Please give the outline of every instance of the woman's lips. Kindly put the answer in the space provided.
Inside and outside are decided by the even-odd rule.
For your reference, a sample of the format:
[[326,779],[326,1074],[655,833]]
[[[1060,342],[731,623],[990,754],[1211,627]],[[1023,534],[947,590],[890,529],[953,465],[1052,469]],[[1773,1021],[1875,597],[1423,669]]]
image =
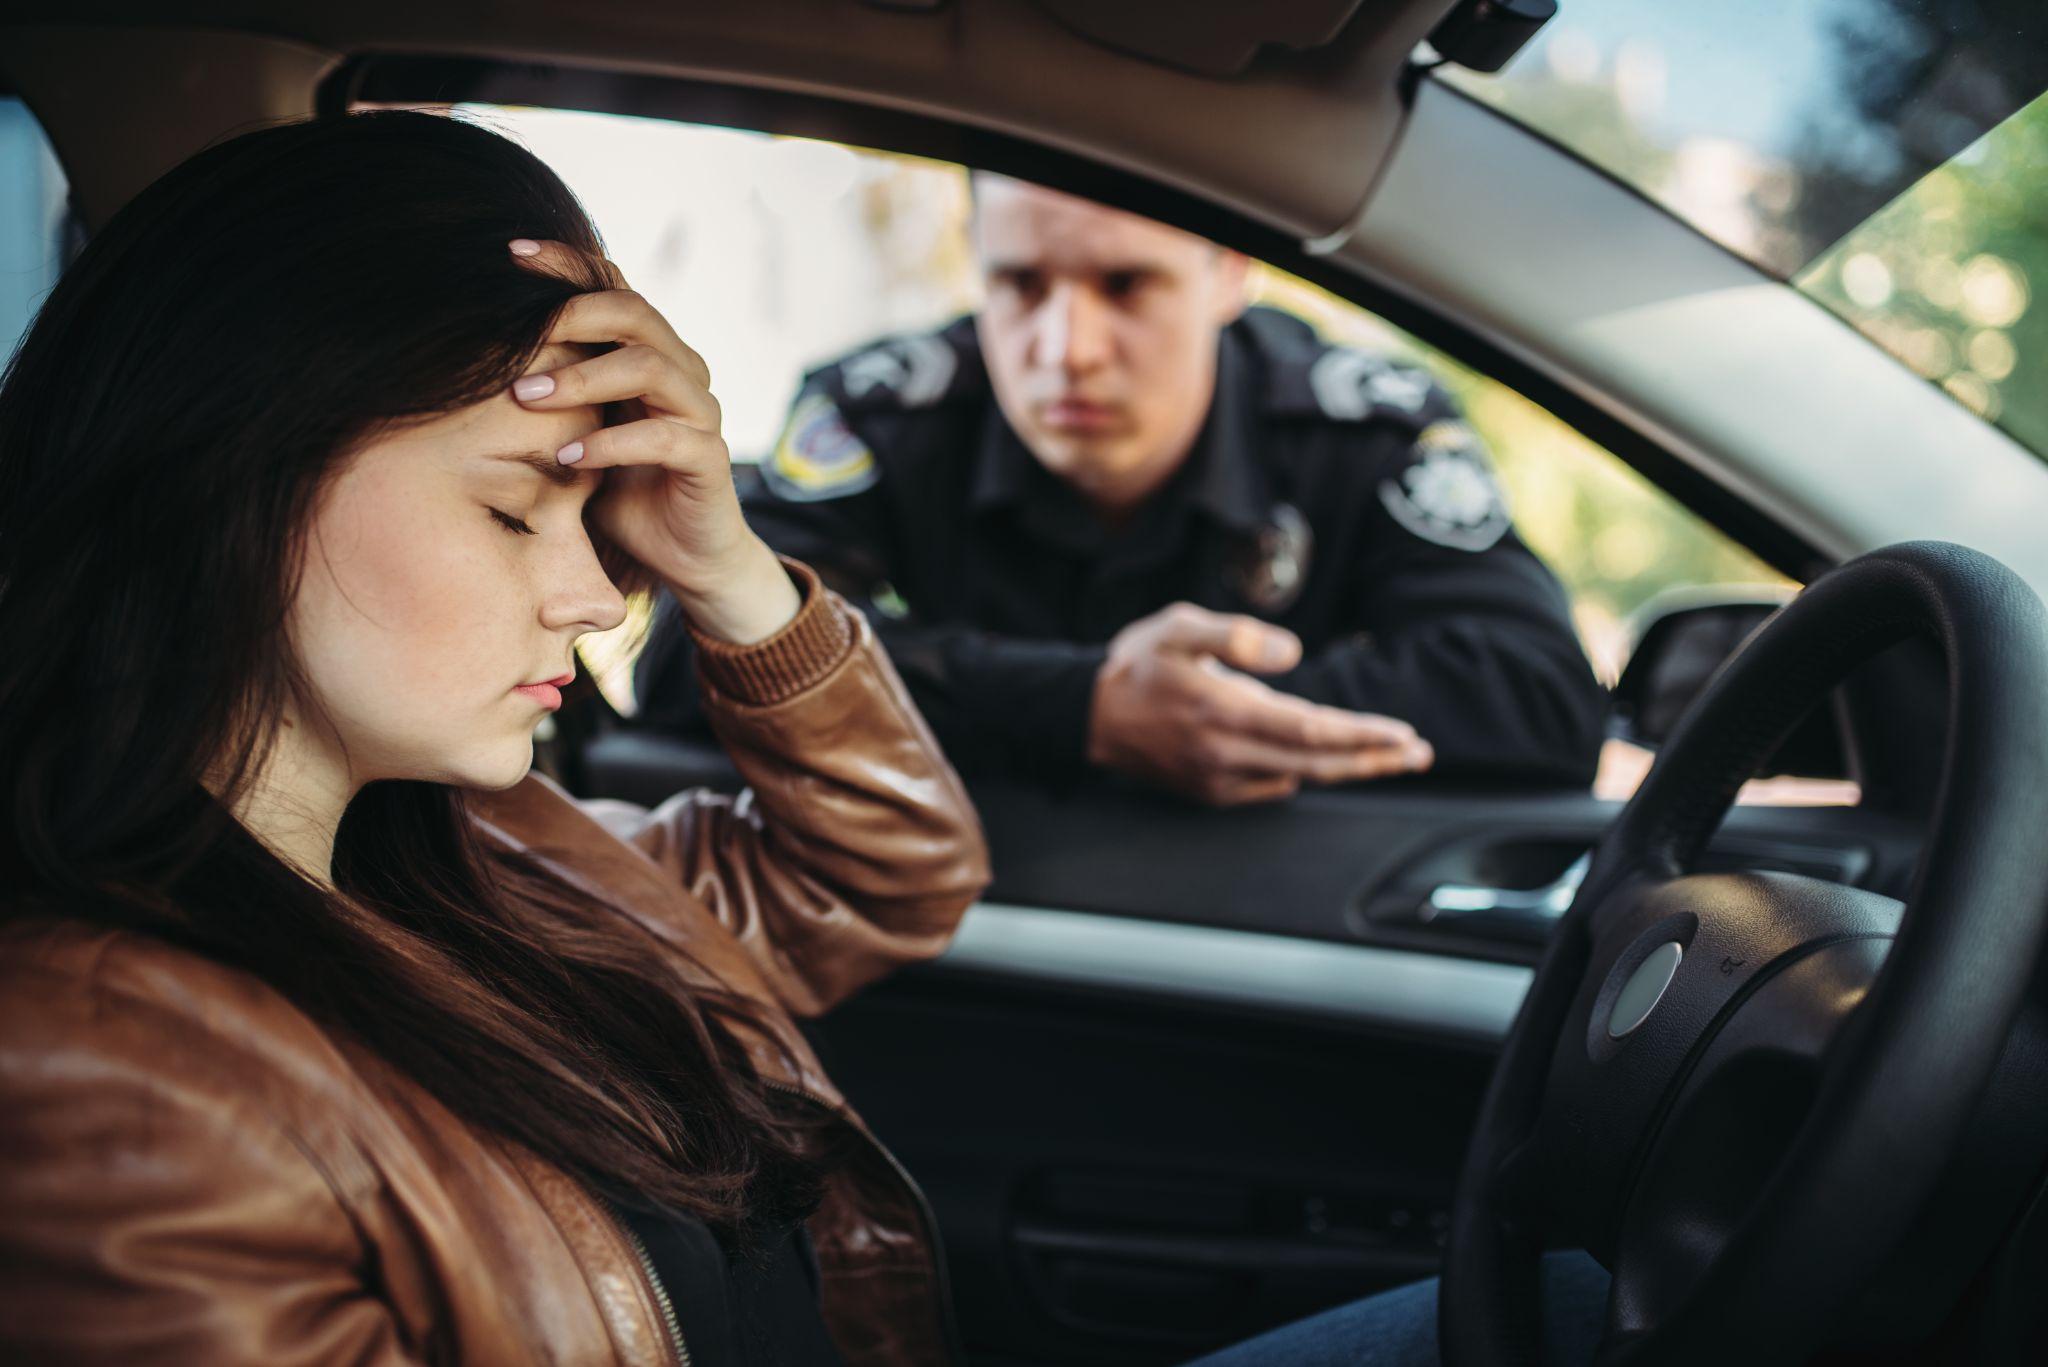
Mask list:
[[558,709],[562,704],[560,688],[573,680],[574,674],[565,674],[555,679],[538,683],[518,685],[513,691],[531,699],[550,711]]
[[514,691],[537,702],[549,711],[557,710],[563,702],[558,687],[551,683],[518,685]]

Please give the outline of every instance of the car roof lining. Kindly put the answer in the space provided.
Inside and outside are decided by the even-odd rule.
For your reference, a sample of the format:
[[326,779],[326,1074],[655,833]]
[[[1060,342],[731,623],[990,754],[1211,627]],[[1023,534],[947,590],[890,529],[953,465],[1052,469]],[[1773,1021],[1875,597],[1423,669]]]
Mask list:
[[[220,133],[216,72],[253,91],[244,120],[292,112],[287,87],[302,80],[306,62],[376,52],[579,64],[625,72],[752,86],[864,103],[1021,138],[1160,181],[1301,238],[1318,238],[1352,219],[1396,138],[1402,115],[1400,85],[1410,54],[1454,3],[1447,0],[1293,0],[1249,7],[1232,0],[1155,0],[1113,17],[1064,0],[961,0],[927,5],[894,0],[754,0],[743,6],[592,0],[573,6],[499,7],[481,24],[476,6],[451,0],[273,0],[258,10],[222,0],[29,0],[15,5],[0,58],[61,151],[136,138],[133,104],[153,86],[152,62],[174,78],[178,101],[150,101],[149,149],[118,160],[109,172],[87,163],[82,198],[90,216],[107,212],[155,175]],[[1190,46],[1181,58],[1241,67],[1226,77],[1163,63],[1186,38],[1155,34],[1145,57],[1122,50],[1144,34],[1130,19],[1150,15],[1213,46],[1206,60]],[[50,88],[51,57],[86,58],[103,45],[120,82],[95,83],[90,100]],[[1244,60],[1220,56],[1235,43]]]
[[[1303,51],[1332,43],[1357,14],[1364,0],[1265,0],[1249,5],[1240,0],[1122,0],[1112,5],[1096,0],[1035,0],[1039,7],[1075,32],[1113,50],[1197,74],[1228,76],[1241,75],[1268,48]],[[1394,6],[1375,4],[1366,22],[1382,23]]]

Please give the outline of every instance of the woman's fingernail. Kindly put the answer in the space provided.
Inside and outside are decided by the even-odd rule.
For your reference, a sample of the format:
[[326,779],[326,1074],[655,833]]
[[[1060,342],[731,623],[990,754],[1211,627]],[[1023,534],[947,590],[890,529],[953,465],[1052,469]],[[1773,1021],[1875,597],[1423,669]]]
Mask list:
[[557,452],[557,461],[564,464],[573,464],[581,460],[584,455],[584,445],[580,440],[567,444]]
[[553,393],[557,385],[551,376],[542,375],[530,375],[519,378],[512,387],[514,395],[520,400],[529,401],[543,398]]
[[509,246],[512,253],[521,256],[530,256],[537,255],[541,249],[540,244],[536,241],[529,239],[522,238],[510,240]]

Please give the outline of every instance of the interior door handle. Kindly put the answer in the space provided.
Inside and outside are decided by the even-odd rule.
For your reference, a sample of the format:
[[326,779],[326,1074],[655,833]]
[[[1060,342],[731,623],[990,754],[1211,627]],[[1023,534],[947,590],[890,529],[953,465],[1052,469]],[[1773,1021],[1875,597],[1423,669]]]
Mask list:
[[1427,924],[1456,926],[1462,929],[1505,932],[1519,938],[1543,938],[1550,926],[1568,911],[1589,869],[1592,853],[1589,849],[1564,870],[1552,884],[1534,889],[1503,889],[1480,885],[1448,883],[1433,888],[1417,912],[1417,919]]

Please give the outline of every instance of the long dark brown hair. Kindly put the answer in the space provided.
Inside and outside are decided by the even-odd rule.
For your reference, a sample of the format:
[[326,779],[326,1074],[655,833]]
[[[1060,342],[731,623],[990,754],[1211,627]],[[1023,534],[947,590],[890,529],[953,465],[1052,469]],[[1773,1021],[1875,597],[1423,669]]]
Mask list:
[[[305,531],[320,491],[352,450],[390,428],[495,397],[532,362],[563,304],[606,281],[557,279],[515,265],[505,244],[514,237],[558,239],[601,255],[601,238],[568,187],[527,149],[485,127],[438,113],[382,111],[270,125],[211,145],[149,185],[97,233],[60,278],[0,380],[0,889],[0,917],[30,907],[163,936],[257,974],[314,1016],[351,1031],[458,1113],[607,1188],[692,1213],[735,1242],[816,1206],[819,1164],[803,1132],[763,1085],[731,1027],[759,1024],[744,998],[685,984],[635,923],[477,832],[458,788],[411,780],[369,783],[349,806],[336,837],[331,892],[288,867],[231,816],[288,698],[305,695],[283,628]],[[630,592],[647,580],[614,546],[597,547],[607,570]]]

